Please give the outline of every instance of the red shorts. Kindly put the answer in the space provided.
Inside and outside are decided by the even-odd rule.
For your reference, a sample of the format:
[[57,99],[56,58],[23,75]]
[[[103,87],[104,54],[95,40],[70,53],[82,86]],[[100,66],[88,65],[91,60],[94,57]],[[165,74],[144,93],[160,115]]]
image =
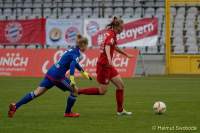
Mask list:
[[105,85],[109,84],[109,81],[114,77],[118,75],[118,73],[116,69],[114,68],[116,67],[111,66],[107,66],[97,63],[97,71],[96,69],[97,77],[97,81],[101,84],[105,84]]

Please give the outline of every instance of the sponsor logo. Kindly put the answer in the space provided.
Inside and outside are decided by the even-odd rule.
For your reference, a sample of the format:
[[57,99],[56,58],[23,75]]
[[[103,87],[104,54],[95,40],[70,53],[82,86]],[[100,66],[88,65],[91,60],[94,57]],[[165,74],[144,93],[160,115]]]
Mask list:
[[87,25],[86,27],[87,33],[88,34],[91,36],[95,34],[99,29],[99,24],[98,23],[94,21],[90,21]]
[[117,35],[117,40],[122,39],[130,38],[137,39],[139,35],[145,34],[150,32],[154,31],[154,25],[151,23],[141,26],[133,28],[123,30],[123,32]]
[[0,66],[13,67],[25,67],[27,66],[29,61],[28,57],[24,57],[19,54],[21,53],[6,53],[6,55],[1,57],[0,58]]
[[[112,61],[114,66],[117,67],[121,68],[124,67],[128,67],[129,63],[129,58],[125,57],[120,54],[116,53],[118,54],[114,54]],[[83,67],[96,67],[97,61],[98,61],[98,57],[88,57],[85,55],[84,54],[82,61],[81,59],[80,65],[81,63]]]
[[75,43],[76,41],[76,36],[78,32],[79,34],[79,30],[75,27],[71,27],[67,29],[65,33],[65,39],[67,43]]
[[53,41],[59,41],[61,38],[62,33],[60,29],[56,28],[55,28],[51,29],[51,31],[49,33],[49,38]]
[[13,43],[19,41],[21,38],[23,33],[23,29],[21,24],[17,22],[10,22],[12,23],[8,23],[5,28],[5,36],[7,40]]
[[129,58],[122,56],[123,55],[116,53],[118,54],[114,54],[113,59],[112,61],[114,66],[117,67],[128,67],[129,63]]

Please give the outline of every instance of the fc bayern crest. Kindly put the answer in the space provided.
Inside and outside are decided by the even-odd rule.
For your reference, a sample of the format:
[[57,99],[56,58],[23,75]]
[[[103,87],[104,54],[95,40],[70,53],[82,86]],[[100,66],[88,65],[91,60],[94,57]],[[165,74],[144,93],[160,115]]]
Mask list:
[[79,34],[79,30],[75,27],[71,27],[67,29],[65,33],[65,39],[67,43],[75,43],[76,41],[76,36],[78,32]]
[[87,30],[87,33],[91,36],[95,34],[93,33],[95,33],[99,30],[99,26],[97,22],[93,21],[91,21],[87,24],[87,28],[86,26]]
[[14,22],[10,22],[12,23],[8,23],[5,28],[5,36],[8,41],[12,43],[19,41],[21,39],[23,31],[22,25],[20,23]]

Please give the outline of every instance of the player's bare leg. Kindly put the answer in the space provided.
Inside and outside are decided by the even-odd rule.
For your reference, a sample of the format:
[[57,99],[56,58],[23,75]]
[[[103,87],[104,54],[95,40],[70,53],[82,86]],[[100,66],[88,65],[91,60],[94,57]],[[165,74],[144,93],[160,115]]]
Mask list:
[[100,95],[105,95],[107,91],[108,85],[100,84],[99,85],[99,91]]
[[29,102],[35,98],[45,93],[48,89],[47,89],[43,87],[39,87],[37,88],[32,92],[29,93],[20,100],[19,102],[15,103],[11,103],[9,106],[8,117],[12,118],[14,115],[16,111],[20,106]]
[[111,81],[116,87],[116,94],[117,110],[117,115],[132,115],[132,112],[127,112],[124,108],[123,106],[124,102],[124,85],[123,80],[122,80],[120,75],[119,75],[115,76],[115,77],[111,79]]

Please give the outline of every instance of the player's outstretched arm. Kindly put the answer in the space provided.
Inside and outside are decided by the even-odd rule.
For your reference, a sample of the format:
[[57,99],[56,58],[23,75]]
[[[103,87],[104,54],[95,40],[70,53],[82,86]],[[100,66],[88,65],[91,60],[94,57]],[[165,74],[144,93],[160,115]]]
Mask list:
[[79,63],[76,62],[76,65],[75,65],[77,69],[81,72],[82,76],[90,80],[92,80],[92,77],[85,71],[84,70]]
[[89,73],[85,71],[81,71],[82,76],[90,80],[92,80],[92,78],[89,74]]
[[129,58],[135,57],[133,56],[135,55],[129,54],[127,53],[122,50],[118,47],[116,47],[116,51],[121,54]]
[[113,65],[112,62],[111,56],[110,53],[110,45],[106,45],[105,48],[106,55],[109,63],[109,65]]
[[76,83],[75,84],[74,74],[75,70],[76,62],[77,61],[73,60],[70,65],[70,82],[71,80],[70,84],[74,86]]

